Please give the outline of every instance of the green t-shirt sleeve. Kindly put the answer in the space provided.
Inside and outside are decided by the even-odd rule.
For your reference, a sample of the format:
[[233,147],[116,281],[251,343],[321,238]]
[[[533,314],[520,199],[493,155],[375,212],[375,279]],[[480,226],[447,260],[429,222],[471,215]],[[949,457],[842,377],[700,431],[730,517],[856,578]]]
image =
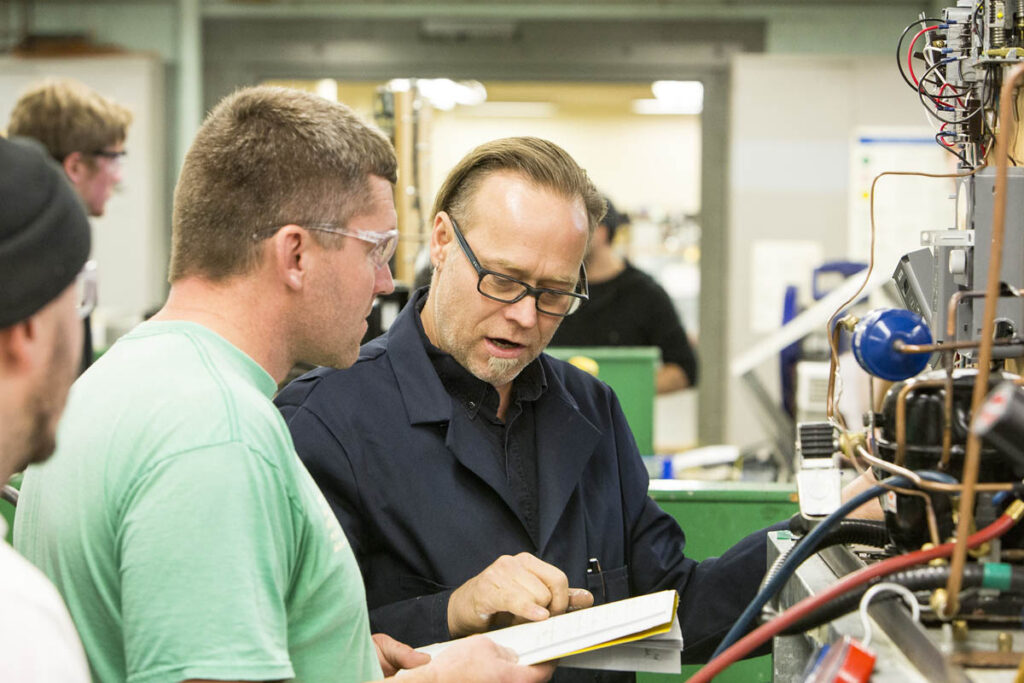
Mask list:
[[117,531],[126,668],[129,682],[179,681],[192,678],[275,680],[295,676],[288,656],[285,599],[296,554],[297,542],[290,499],[277,469],[242,444],[231,442],[168,456],[148,471],[124,497]]

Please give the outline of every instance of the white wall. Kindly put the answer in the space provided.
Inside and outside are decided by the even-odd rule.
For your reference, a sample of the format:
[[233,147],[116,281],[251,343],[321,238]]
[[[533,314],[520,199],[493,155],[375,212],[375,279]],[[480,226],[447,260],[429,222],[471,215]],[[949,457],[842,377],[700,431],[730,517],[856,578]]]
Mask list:
[[47,77],[68,77],[79,81],[129,108],[134,116],[126,142],[127,157],[123,160],[123,181],[121,189],[108,202],[105,216],[93,220],[93,257],[99,262],[99,306],[96,317],[98,324],[107,319],[119,324],[119,319],[136,316],[163,300],[165,291],[168,212],[165,199],[165,141],[163,69],[158,58],[149,54],[69,59],[28,59],[0,58],[0,126],[4,127],[15,102],[26,89]]
[[[859,126],[919,126],[924,120],[917,96],[901,81],[891,57],[842,57],[746,55],[735,58],[731,85],[729,215],[728,358],[733,358],[757,343],[760,337],[753,322],[761,307],[781,308],[780,302],[752,296],[752,283],[760,272],[752,257],[756,246],[766,240],[785,240],[816,246],[824,259],[842,259],[848,253],[848,197],[851,139]],[[749,446],[765,437],[754,418],[757,414],[746,389],[733,379],[727,388],[727,442]],[[778,365],[774,358],[758,368],[763,384],[778,394]],[[794,283],[807,286],[811,272],[791,262],[786,266]],[[936,184],[936,199],[945,198],[946,185]],[[888,270],[896,264],[877,264]],[[922,223],[922,230],[936,227]]]
[[431,198],[448,171],[469,151],[478,144],[500,137],[530,135],[546,138],[565,148],[588,173],[600,189],[608,193],[623,210],[644,207],[655,207],[674,212],[697,213],[700,205],[700,119],[694,116],[557,117],[548,119],[536,118],[478,118],[453,114],[437,114],[433,138],[431,180],[428,194]]

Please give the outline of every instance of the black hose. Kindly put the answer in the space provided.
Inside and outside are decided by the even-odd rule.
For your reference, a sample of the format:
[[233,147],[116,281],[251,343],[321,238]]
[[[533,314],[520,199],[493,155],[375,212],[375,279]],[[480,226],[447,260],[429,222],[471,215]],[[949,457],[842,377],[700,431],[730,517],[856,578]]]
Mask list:
[[[927,566],[896,573],[886,577],[879,577],[827,603],[814,613],[800,620],[784,631],[782,635],[794,635],[815,628],[857,609],[864,594],[871,586],[884,581],[900,584],[913,591],[928,590],[945,586],[951,570],[948,566]],[[985,575],[985,564],[972,563],[964,566],[962,588],[974,588],[982,586]],[[1011,566],[1010,571],[1009,587],[1002,593],[1024,593],[1024,567]]]
[[[881,548],[885,547],[889,541],[887,530],[884,522],[868,520],[855,520],[847,519],[840,522],[824,536],[815,551],[841,544],[855,544]],[[792,516],[789,521],[790,532],[801,535],[792,546],[778,557],[768,570],[762,582],[762,587],[774,577],[778,569],[803,540],[811,528],[810,523],[798,513]]]
[[[884,522],[871,520],[845,519],[840,522],[835,529],[826,535],[819,547],[822,548],[841,543],[846,544],[854,543],[879,548],[884,547],[888,542],[888,536]],[[795,514],[789,521],[790,531],[801,536],[806,535],[813,527],[801,514]]]

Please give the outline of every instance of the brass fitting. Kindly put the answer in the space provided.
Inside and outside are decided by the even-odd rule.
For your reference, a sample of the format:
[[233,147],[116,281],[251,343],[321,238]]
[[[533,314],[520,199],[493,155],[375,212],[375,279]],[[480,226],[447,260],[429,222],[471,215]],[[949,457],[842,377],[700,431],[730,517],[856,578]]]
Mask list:
[[839,445],[842,452],[851,458],[855,457],[856,449],[859,446],[866,446],[867,438],[865,432],[855,432],[841,431],[839,437]]
[[944,621],[949,621],[958,613],[959,609],[958,601],[949,599],[951,598],[945,588],[939,588],[933,592],[929,602],[932,609],[939,618]]

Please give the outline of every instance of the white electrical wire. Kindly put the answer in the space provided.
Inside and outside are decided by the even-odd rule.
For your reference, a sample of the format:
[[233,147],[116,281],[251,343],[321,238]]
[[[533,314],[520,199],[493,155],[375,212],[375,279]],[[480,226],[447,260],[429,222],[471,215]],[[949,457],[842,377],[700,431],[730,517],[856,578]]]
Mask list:
[[894,592],[901,596],[911,609],[911,616],[914,622],[919,622],[920,612],[920,607],[914,594],[907,587],[891,582],[881,582],[868,589],[862,597],[860,603],[859,610],[864,632],[862,643],[865,648],[869,646],[872,636],[871,620],[868,614],[868,607],[871,601],[879,594],[887,591]]

